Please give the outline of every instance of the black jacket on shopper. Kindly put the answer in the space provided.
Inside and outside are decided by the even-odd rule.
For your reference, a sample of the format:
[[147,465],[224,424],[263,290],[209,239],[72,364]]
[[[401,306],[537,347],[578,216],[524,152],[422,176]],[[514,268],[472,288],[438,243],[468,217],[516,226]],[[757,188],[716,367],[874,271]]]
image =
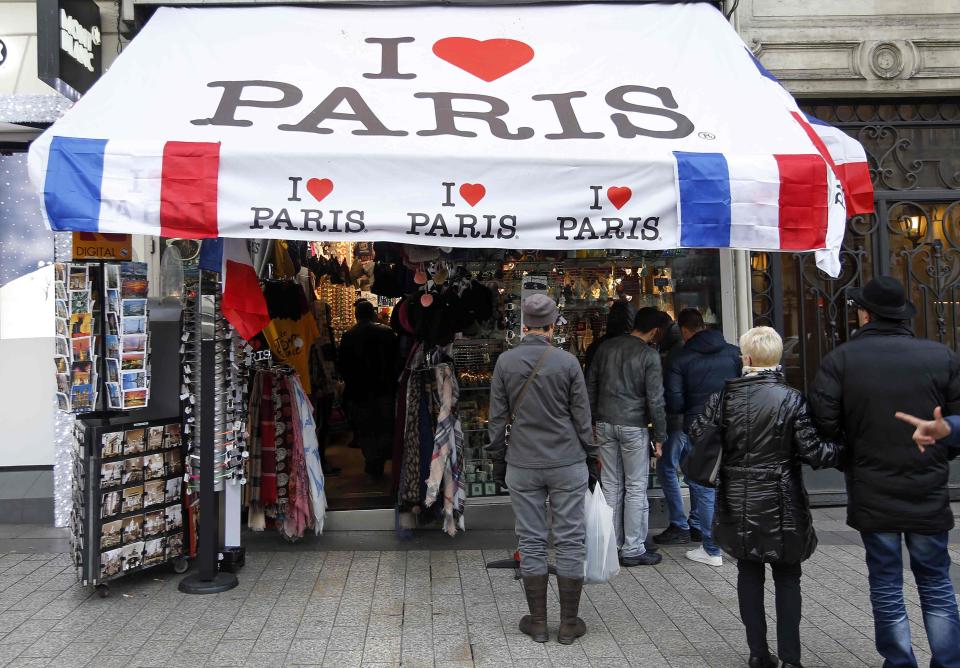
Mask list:
[[692,336],[684,345],[669,356],[665,376],[665,399],[667,413],[672,416],[683,415],[683,429],[688,430],[695,418],[701,414],[708,398],[723,388],[725,381],[740,376],[742,365],[739,349],[726,341],[720,331],[705,329]]
[[941,442],[928,447],[922,454],[912,440],[913,427],[896,419],[895,412],[902,411],[919,416],[932,416],[935,406],[941,406],[945,415],[960,413],[960,357],[944,345],[932,341],[915,338],[909,328],[894,322],[873,322],[862,327],[849,342],[840,346],[825,358],[817,375],[809,401],[824,437],[845,442],[848,504],[847,523],[855,529],[867,532],[902,532],[937,533],[951,529],[954,522],[949,503],[948,485],[949,473],[948,447]]
[[401,364],[399,353],[399,340],[395,333],[387,326],[374,322],[360,322],[342,335],[337,364],[338,371],[345,383],[345,400],[349,402],[364,402],[376,397],[389,397],[395,395]]
[[[727,381],[724,393],[711,396],[702,415],[691,425],[690,434],[695,449],[706,434],[720,434],[723,445],[713,530],[714,541],[733,558],[772,563],[797,563],[808,558],[816,548],[817,542],[802,475],[801,462],[817,468],[836,466],[841,456],[841,446],[820,438],[802,394],[786,385],[782,374],[770,370]],[[707,424],[719,424],[719,429],[704,429]],[[722,395],[723,408],[718,407]]]

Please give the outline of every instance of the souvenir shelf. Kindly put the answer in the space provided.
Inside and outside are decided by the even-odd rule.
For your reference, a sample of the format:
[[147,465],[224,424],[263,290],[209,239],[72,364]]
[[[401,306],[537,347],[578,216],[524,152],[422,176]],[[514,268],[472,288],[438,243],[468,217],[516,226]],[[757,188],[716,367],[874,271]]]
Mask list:
[[184,553],[184,512],[182,500],[184,466],[180,422],[167,420],[140,422],[116,419],[78,419],[74,435],[74,470],[71,550],[80,582],[86,586],[95,586],[102,597],[109,595],[109,582],[125,575],[172,562],[175,572],[184,573],[188,566]]

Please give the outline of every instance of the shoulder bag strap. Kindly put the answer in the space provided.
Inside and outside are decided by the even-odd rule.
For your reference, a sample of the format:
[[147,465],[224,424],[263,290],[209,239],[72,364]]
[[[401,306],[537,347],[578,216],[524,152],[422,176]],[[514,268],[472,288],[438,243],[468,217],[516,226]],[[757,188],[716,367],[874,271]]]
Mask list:
[[511,428],[516,417],[517,411],[523,400],[530,386],[531,382],[536,376],[542,367],[548,355],[552,351],[552,346],[548,346],[541,356],[523,385],[512,408],[507,426]]

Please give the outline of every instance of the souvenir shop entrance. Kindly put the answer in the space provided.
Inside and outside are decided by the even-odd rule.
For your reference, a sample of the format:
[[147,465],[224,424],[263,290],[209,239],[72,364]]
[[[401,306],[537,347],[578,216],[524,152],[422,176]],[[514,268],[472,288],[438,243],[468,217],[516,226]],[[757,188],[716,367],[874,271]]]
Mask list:
[[[443,518],[442,502],[431,503],[430,483],[443,485],[443,472],[429,470],[444,413],[452,412],[452,424],[460,433],[450,471],[463,487],[453,491],[467,509],[467,523],[506,529],[512,525],[508,494],[492,480],[492,463],[484,453],[490,380],[498,355],[521,340],[520,302],[530,293],[547,292],[560,304],[562,316],[554,342],[586,363],[589,349],[607,332],[607,320],[612,304],[625,301],[633,309],[653,306],[674,318],[683,308],[697,308],[710,328],[733,327],[733,274],[722,270],[721,252],[714,249],[654,251],[619,250],[565,251],[444,249],[387,243],[306,242],[291,241],[248,242],[269,312],[271,322],[248,344],[239,339],[236,359],[246,368],[237,378],[249,388],[235,388],[243,398],[235,416],[246,422],[248,452],[267,454],[272,439],[283,452],[281,433],[290,433],[280,416],[286,379],[294,375],[312,402],[328,507],[327,528],[395,528],[399,509],[401,527],[427,526]],[[265,520],[249,513],[259,498],[267,519],[276,511],[269,502],[297,473],[289,460],[274,476],[248,474],[243,504],[247,525],[259,528]],[[449,365],[449,387],[436,374],[441,365]],[[199,266],[199,252],[185,266]],[[260,466],[272,466],[260,455]]]

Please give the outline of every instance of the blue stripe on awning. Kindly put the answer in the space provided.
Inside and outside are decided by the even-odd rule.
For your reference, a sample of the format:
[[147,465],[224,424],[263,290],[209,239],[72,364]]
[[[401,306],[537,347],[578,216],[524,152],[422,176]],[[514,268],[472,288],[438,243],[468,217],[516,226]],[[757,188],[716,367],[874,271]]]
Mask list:
[[731,200],[729,170],[725,157],[719,153],[696,153],[675,151],[674,155],[677,161],[680,198],[681,247],[729,247],[731,231]]
[[51,142],[44,185],[44,203],[52,230],[68,230],[86,232],[97,232],[99,224],[104,157],[107,140],[64,137],[54,137]]

